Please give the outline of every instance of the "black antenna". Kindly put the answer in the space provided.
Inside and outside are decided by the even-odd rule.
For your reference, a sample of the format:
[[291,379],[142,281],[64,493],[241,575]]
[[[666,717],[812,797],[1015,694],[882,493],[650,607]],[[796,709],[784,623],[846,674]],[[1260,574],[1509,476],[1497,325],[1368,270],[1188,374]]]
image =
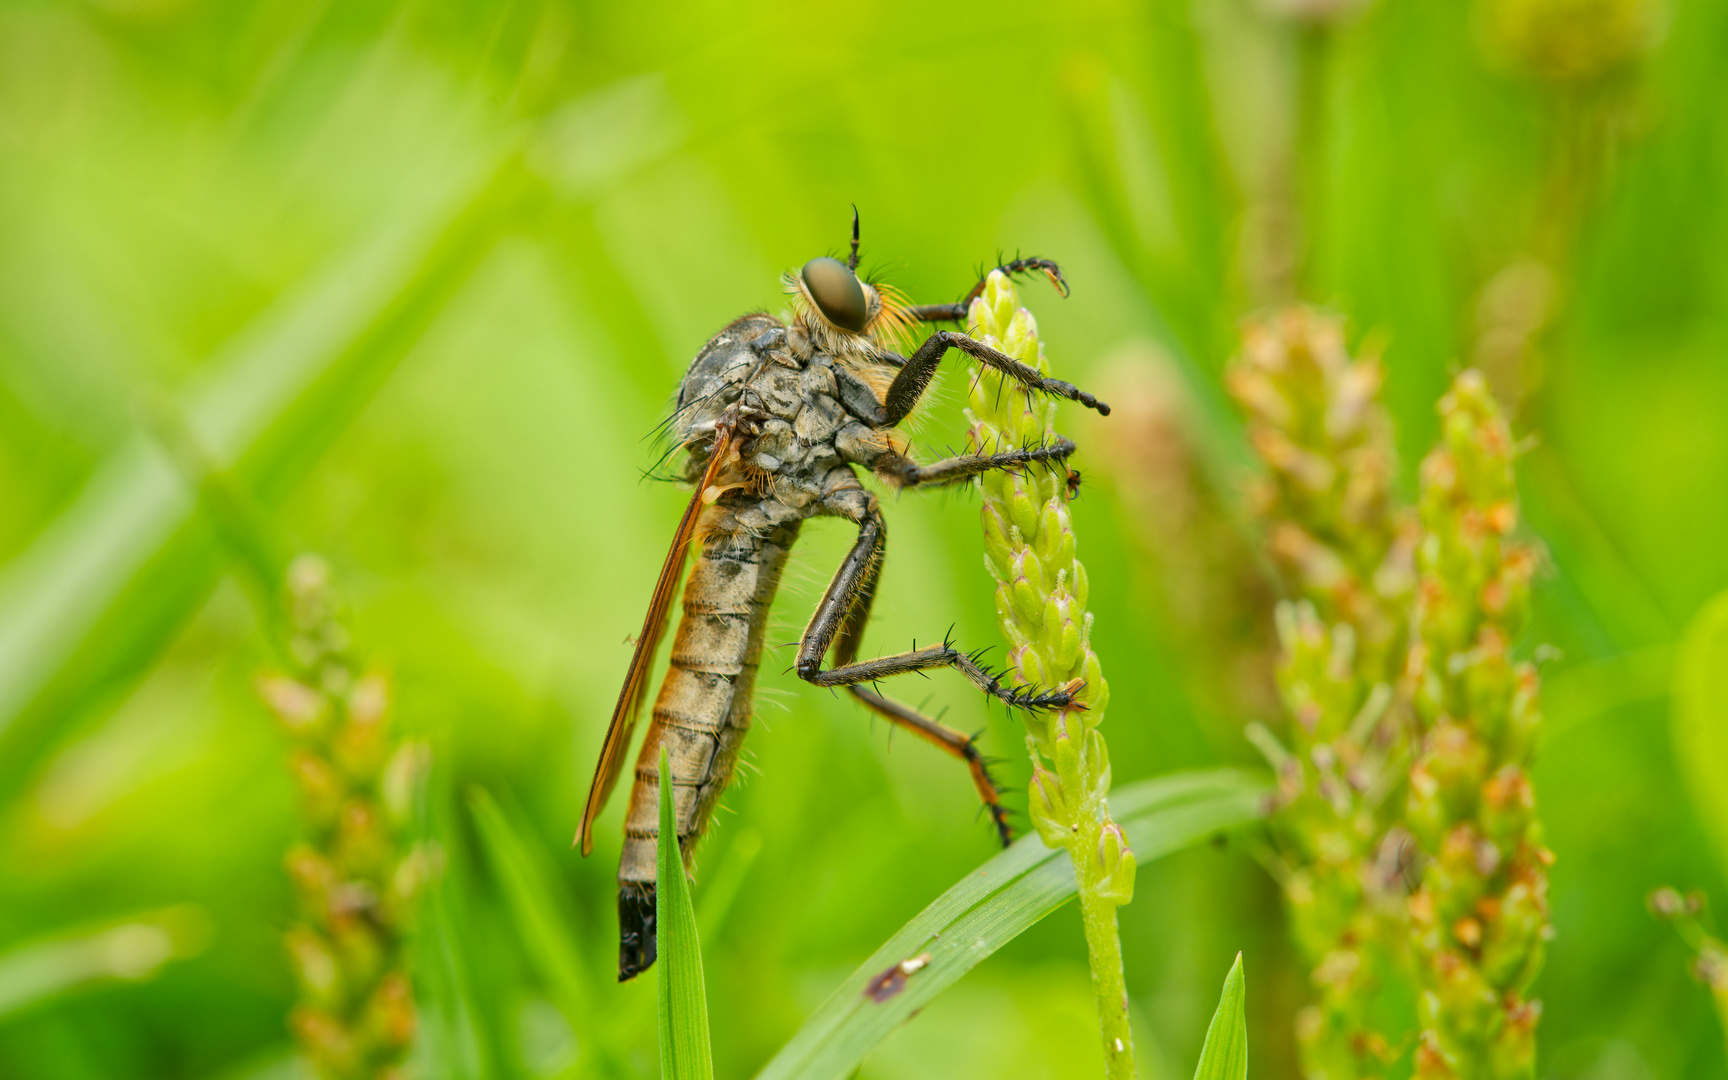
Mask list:
[[859,263],[860,228],[858,208],[853,203],[852,210],[852,232],[850,254],[847,265],[849,269],[855,272]]

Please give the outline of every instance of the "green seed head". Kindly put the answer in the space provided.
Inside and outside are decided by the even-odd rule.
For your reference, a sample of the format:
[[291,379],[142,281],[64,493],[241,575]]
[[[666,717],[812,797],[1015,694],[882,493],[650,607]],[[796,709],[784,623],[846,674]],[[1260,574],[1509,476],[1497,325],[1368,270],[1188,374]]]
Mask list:
[[361,674],[349,658],[349,637],[340,622],[329,568],[319,559],[304,556],[290,565],[283,608],[288,614],[284,651],[296,667],[293,675],[267,675],[258,680],[259,693],[293,740],[288,764],[299,789],[304,840],[291,848],[285,863],[296,897],[300,920],[284,939],[300,990],[300,1002],[290,1022],[298,1042],[319,1075],[340,1078],[377,1075],[403,1060],[415,1024],[411,986],[403,970],[403,940],[416,895],[430,875],[433,860],[405,840],[430,758],[424,744],[401,742],[391,729],[387,680],[377,674]]
[[1546,852],[1526,767],[1539,724],[1539,683],[1533,666],[1513,659],[1512,646],[1528,615],[1529,586],[1537,560],[1535,550],[1515,538],[1517,507],[1511,431],[1481,374],[1466,370],[1440,403],[1442,442],[1421,464],[1421,527],[1411,666],[1414,710],[1422,728],[1408,788],[1407,819],[1412,832],[1430,857],[1411,903],[1420,972],[1438,1008],[1429,1015],[1418,1075],[1443,1075],[1441,1063],[1492,1080],[1533,1076],[1534,1030],[1541,1008],[1522,996],[1541,965],[1547,927]]

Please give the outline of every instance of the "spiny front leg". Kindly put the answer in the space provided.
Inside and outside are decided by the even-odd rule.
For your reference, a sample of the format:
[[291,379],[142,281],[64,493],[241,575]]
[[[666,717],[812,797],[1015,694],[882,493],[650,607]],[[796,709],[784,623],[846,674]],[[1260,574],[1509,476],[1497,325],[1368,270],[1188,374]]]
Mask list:
[[1044,376],[1037,369],[964,334],[951,331],[937,331],[930,336],[904,364],[889,387],[883,407],[882,419],[885,426],[896,426],[910,413],[934,377],[938,364],[949,349],[957,349],[984,365],[1002,373],[1027,389],[1075,401],[1105,415],[1110,413],[1110,406],[1070,383]]
[[[988,280],[987,274],[974,285],[962,301],[952,304],[916,305],[907,309],[913,317],[924,322],[951,321],[964,324],[971,302],[982,294]],[[1033,257],[1017,259],[994,268],[1013,277],[1035,271],[1044,273],[1064,299],[1069,295],[1070,289],[1057,263],[1051,260]]]

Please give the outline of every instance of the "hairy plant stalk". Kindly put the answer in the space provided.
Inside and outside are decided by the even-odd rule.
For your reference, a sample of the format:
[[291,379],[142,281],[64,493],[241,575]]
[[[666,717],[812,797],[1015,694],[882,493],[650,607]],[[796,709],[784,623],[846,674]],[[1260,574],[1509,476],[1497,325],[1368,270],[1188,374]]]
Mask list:
[[[1025,684],[1049,687],[1083,681],[1074,709],[1025,715],[1027,741],[1033,764],[1028,811],[1044,843],[1067,850],[1075,869],[1108,1076],[1121,1079],[1137,1075],[1115,909],[1132,898],[1136,862],[1123,832],[1110,818],[1107,799],[1111,778],[1106,744],[1099,729],[1109,691],[1089,642],[1092,618],[1086,609],[1088,584],[1084,567],[1076,557],[1076,540],[1068,507],[1067,477],[1061,469],[1018,472],[996,471],[981,476],[986,566],[997,582],[996,609],[1013,673]],[[1046,444],[1057,438],[1054,401],[1035,397],[987,369],[973,381],[969,399],[970,443],[979,452]],[[1006,275],[995,271],[969,312],[972,336],[1046,373],[1048,369],[1032,314],[1018,305],[1017,289]]]
[[298,920],[285,934],[300,997],[288,1020],[293,1034],[317,1074],[330,1080],[380,1080],[400,1078],[417,1021],[404,944],[414,900],[427,874],[427,855],[405,839],[428,754],[423,744],[399,741],[391,732],[387,683],[380,674],[362,674],[351,656],[347,633],[337,618],[329,571],[320,559],[303,555],[288,568],[284,609],[288,672],[259,678],[258,693],[283,724],[293,744],[289,765],[299,788],[304,838],[289,849],[285,862],[297,899]]
[[1404,704],[1395,691],[1403,665],[1413,584],[1414,517],[1396,504],[1390,485],[1395,466],[1389,419],[1379,401],[1381,370],[1377,361],[1348,356],[1340,319],[1305,307],[1292,307],[1245,325],[1241,350],[1228,369],[1228,387],[1248,414],[1249,440],[1268,472],[1255,493],[1256,509],[1268,525],[1269,551],[1292,600],[1277,605],[1277,686],[1290,722],[1284,741],[1257,724],[1249,732],[1275,766],[1279,780],[1273,824],[1294,939],[1310,969],[1315,1001],[1296,1017],[1304,1075],[1312,1080],[1346,1080],[1384,1075],[1412,1023],[1393,1006],[1411,996],[1404,963],[1405,907],[1397,856],[1401,834],[1389,792],[1399,784],[1407,755]]
[[1409,776],[1407,821],[1428,859],[1410,905],[1420,981],[1422,1032],[1415,1065],[1417,1077],[1501,1080],[1534,1076],[1535,1034],[1541,1004],[1524,996],[1542,961],[1548,928],[1547,869],[1553,856],[1543,845],[1528,770],[1540,720],[1537,673],[1531,664],[1512,659],[1512,647],[1526,619],[1537,551],[1511,538],[1518,518],[1511,432],[1482,374],[1466,369],[1440,402],[1442,441],[1422,463],[1420,509],[1423,527],[1410,673],[1422,740]]

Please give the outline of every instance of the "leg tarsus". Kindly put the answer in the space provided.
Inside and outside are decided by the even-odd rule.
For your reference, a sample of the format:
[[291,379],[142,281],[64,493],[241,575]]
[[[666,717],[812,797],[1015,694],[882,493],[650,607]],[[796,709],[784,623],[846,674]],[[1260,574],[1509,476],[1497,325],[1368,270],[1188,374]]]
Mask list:
[[[1036,257],[1020,258],[998,265],[995,269],[1012,277],[1036,271],[1043,273],[1064,299],[1069,297],[1071,290],[1056,261]],[[965,307],[982,294],[988,282],[987,273],[975,285],[962,302]]]
[[[937,322],[950,321],[963,324],[967,318],[971,302],[982,294],[989,276],[984,274],[961,302],[949,304],[915,305],[908,309],[912,316],[922,322]],[[1043,272],[1063,298],[1067,298],[1071,291],[1056,261],[1039,258],[1023,258],[1002,264],[994,268],[1012,276],[1037,271]]]
[[1007,846],[1013,839],[1012,829],[1000,800],[1001,789],[994,782],[989,772],[989,763],[977,747],[978,735],[969,736],[931,720],[910,708],[863,687],[855,685],[848,687],[849,691],[874,713],[883,717],[896,727],[903,727],[967,764],[984,810],[988,811],[1002,845]]

